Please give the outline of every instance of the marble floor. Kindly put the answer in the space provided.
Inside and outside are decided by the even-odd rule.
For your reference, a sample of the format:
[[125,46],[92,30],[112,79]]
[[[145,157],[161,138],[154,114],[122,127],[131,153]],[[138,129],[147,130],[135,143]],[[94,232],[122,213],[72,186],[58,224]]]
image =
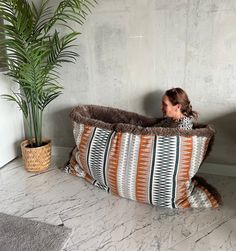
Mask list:
[[67,174],[59,169],[63,161],[56,157],[48,172],[40,174],[33,174],[25,171],[21,159],[16,159],[0,170],[0,211],[6,213],[57,225],[62,224],[73,229],[72,233],[64,251],[93,250],[149,250],[173,250],[199,250],[203,251],[210,250],[236,250],[236,178],[232,177],[218,176],[203,174],[205,178],[219,190],[223,197],[224,205],[217,209],[201,209],[175,210],[159,208],[113,196],[87,183],[82,179]]

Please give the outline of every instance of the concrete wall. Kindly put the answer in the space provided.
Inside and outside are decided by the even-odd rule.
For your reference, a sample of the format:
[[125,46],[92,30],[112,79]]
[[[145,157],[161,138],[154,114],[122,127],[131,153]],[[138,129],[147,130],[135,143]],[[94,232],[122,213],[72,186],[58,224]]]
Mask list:
[[64,65],[61,82],[65,88],[64,94],[51,104],[46,111],[44,123],[44,134],[52,139],[55,146],[70,147],[74,145],[71,125],[68,116],[70,109],[79,104],[96,104],[116,107],[152,116],[160,116],[160,102],[163,92],[168,88],[179,86],[185,89],[189,95],[194,109],[200,113],[200,121],[214,124],[218,132],[212,154],[207,161],[219,163],[236,164],[236,40],[236,0],[109,0],[98,0],[98,4],[89,17],[83,27],[73,27],[82,32],[79,41],[79,49],[80,57],[77,63],[73,65]]

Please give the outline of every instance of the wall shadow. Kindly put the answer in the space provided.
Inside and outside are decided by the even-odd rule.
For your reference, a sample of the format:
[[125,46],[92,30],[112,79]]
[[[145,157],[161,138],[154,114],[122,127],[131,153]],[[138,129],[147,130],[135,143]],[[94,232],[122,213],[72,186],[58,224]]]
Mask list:
[[72,107],[67,107],[62,109],[54,110],[55,111],[45,113],[44,121],[43,126],[43,135],[52,139],[52,143],[54,146],[65,147],[72,147],[76,144],[74,142],[73,133],[72,122],[69,116],[70,113],[73,107],[71,106]]
[[143,109],[146,115],[152,117],[162,117],[161,104],[163,93],[164,95],[163,91],[161,91],[157,90],[157,91],[147,93],[143,98]]
[[[216,130],[215,140],[213,145],[212,150],[206,160],[206,162],[210,162],[219,164],[232,165],[236,165],[236,110],[235,112],[216,117],[210,120],[201,121],[201,116],[199,122],[205,124],[210,124],[214,126]],[[69,117],[69,115],[73,107],[73,106],[61,109],[55,110],[51,112],[46,112],[44,120],[44,133],[45,137],[51,138],[54,146],[65,147],[73,147],[75,143],[74,142],[73,133],[72,122]],[[161,107],[161,101],[163,93],[164,92],[158,91],[147,93],[143,98],[143,109],[146,115],[152,117],[162,117]]]
[[[199,122],[200,123],[213,125],[216,131],[215,138],[210,155],[206,158],[206,162],[228,165],[236,165],[236,111],[234,112],[224,114],[226,115],[216,117],[212,119],[202,121],[200,115]],[[152,117],[162,117],[161,107],[161,103],[162,97],[164,93],[162,91],[156,90],[158,91],[150,92],[143,97],[143,109],[146,115]]]
[[213,119],[205,121],[204,124],[209,124],[213,125],[216,130],[215,140],[213,146],[212,151],[207,159],[207,161],[220,164],[224,164],[235,165],[236,163],[236,110],[235,112],[226,114],[225,115],[216,117]]

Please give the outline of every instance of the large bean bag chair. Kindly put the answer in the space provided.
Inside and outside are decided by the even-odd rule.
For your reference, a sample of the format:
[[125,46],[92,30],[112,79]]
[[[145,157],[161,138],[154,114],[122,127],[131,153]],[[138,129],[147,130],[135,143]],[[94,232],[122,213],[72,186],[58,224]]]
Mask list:
[[72,152],[70,159],[66,167],[67,172],[77,176],[82,177],[87,181],[113,194],[130,199],[163,207],[173,208],[218,207],[220,201],[220,197],[217,191],[202,178],[195,175],[204,159],[208,153],[214,134],[214,129],[206,125],[195,125],[193,130],[183,130],[175,128],[162,128],[156,126],[162,119],[154,118],[149,118],[135,113],[113,108],[91,105],[85,105],[74,108],[70,115],[73,122],[73,131],[76,145]]

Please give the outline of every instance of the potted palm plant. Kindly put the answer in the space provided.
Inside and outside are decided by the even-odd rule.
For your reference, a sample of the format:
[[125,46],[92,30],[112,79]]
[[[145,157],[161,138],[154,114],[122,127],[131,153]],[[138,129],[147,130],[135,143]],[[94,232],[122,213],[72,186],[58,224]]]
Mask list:
[[[52,0],[42,0],[37,6],[32,2],[30,3],[26,0],[5,0],[0,2],[0,18],[4,21],[0,25],[0,36],[4,35],[4,39],[1,39],[0,46],[6,48],[7,53],[0,55],[2,61],[4,60],[8,69],[6,73],[19,87],[19,91],[13,91],[11,95],[3,95],[7,100],[16,102],[23,114],[29,130],[29,139],[22,142],[21,146],[22,154],[25,164],[26,170],[39,172],[47,169],[50,163],[51,155],[51,141],[43,138],[42,129],[43,113],[48,104],[61,94],[63,88],[58,82],[60,75],[59,70],[63,63],[68,63],[75,62],[78,55],[73,49],[75,40],[79,34],[70,27],[70,22],[75,22],[82,25],[96,0],[61,0],[56,6],[52,4]],[[61,26],[63,29],[63,34],[59,31]]]

